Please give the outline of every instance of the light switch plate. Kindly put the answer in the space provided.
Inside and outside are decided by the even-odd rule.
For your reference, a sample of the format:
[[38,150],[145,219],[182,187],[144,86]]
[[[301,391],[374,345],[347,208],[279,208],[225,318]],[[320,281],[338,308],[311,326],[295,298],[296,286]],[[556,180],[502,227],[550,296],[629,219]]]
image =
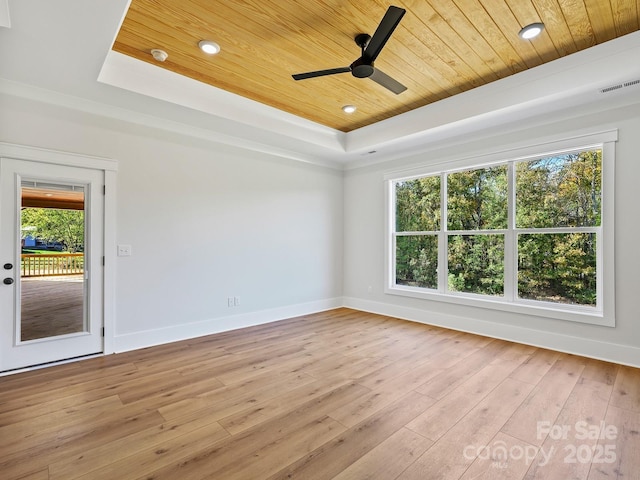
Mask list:
[[131,245],[120,245],[120,243],[117,247],[117,254],[119,257],[126,256],[131,256],[132,254],[132,249]]

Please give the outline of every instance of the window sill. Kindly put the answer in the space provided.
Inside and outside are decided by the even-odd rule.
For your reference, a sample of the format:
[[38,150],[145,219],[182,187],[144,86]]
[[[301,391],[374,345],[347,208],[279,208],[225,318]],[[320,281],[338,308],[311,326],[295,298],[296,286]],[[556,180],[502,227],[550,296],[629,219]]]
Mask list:
[[446,294],[431,290],[420,288],[395,285],[384,289],[386,294],[402,296],[475,307],[541,317],[609,327],[615,327],[615,318],[611,315],[604,315],[603,312],[590,307],[557,305],[552,303],[521,300],[516,303],[501,300],[497,298],[487,298],[483,296],[473,294],[453,293]]

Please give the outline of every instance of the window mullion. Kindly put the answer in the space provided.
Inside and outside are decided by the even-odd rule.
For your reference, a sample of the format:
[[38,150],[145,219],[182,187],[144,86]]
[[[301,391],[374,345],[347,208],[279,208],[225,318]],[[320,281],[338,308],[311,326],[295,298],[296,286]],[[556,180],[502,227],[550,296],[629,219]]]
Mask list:
[[447,244],[447,226],[448,222],[447,213],[447,177],[446,173],[442,173],[440,183],[441,187],[440,191],[441,197],[441,223],[438,238],[438,291],[444,293],[448,291],[447,282],[448,284],[448,267]]
[[389,236],[389,244],[386,250],[386,254],[388,257],[386,268],[387,268],[387,286],[390,287],[395,286],[397,281],[396,276],[397,269],[396,268],[397,259],[396,250],[397,241],[396,204],[396,182],[389,182],[388,185],[389,190],[388,194],[390,199],[389,206],[386,212],[387,216],[387,233]]
[[507,199],[508,221],[504,239],[505,244],[504,257],[504,296],[506,301],[512,301],[517,298],[517,236],[514,231],[515,225],[515,166],[513,162],[510,162],[507,167]]

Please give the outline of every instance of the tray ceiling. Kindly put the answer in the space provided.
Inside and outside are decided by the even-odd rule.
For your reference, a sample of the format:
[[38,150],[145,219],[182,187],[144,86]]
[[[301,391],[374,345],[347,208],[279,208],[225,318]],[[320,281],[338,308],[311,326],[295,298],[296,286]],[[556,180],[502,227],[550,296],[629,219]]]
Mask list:
[[[290,75],[295,73],[347,66],[361,55],[353,39],[357,33],[373,33],[388,7],[389,3],[372,0],[329,0],[300,2],[296,0],[269,0],[234,2],[214,0],[132,0],[113,46],[115,51],[340,131],[348,132],[438,101],[639,30],[640,0],[577,0],[569,2],[542,0],[442,0],[393,2],[408,11],[376,62],[376,66],[408,87],[408,91],[395,95],[369,79],[358,79],[347,73],[295,82]],[[517,35],[522,26],[541,21],[546,25],[542,35],[532,40],[523,40]],[[213,40],[221,46],[221,53],[212,57],[198,50],[198,42],[204,39]],[[169,56],[163,64],[153,59],[150,52],[154,48],[165,50]],[[347,115],[340,108],[348,103],[358,107],[355,113]]]

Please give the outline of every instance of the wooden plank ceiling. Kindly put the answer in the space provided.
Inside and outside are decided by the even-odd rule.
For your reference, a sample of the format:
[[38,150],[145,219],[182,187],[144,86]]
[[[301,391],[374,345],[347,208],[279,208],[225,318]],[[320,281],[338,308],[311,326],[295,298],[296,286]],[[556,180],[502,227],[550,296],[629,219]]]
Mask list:
[[[407,12],[374,65],[409,88],[397,96],[369,79],[358,79],[348,73],[298,81],[290,76],[295,73],[349,66],[361,53],[353,39],[357,33],[373,33],[390,4],[381,0],[252,0],[238,1],[218,0],[133,0],[113,46],[114,50],[324,125],[346,132],[377,122],[613,39],[640,29],[640,0],[410,0],[393,2]],[[546,30],[534,40],[523,40],[517,35],[522,26],[543,21]],[[197,49],[202,39],[213,40],[221,46],[221,53],[212,57]],[[156,62],[149,52],[155,48],[165,50],[169,56],[164,63]],[[347,115],[340,108],[348,103],[358,107],[355,113]]]
[[43,208],[67,209],[78,210],[84,210],[84,193],[81,191],[75,191],[55,189],[22,187],[21,191],[22,203],[22,208],[30,207]]

